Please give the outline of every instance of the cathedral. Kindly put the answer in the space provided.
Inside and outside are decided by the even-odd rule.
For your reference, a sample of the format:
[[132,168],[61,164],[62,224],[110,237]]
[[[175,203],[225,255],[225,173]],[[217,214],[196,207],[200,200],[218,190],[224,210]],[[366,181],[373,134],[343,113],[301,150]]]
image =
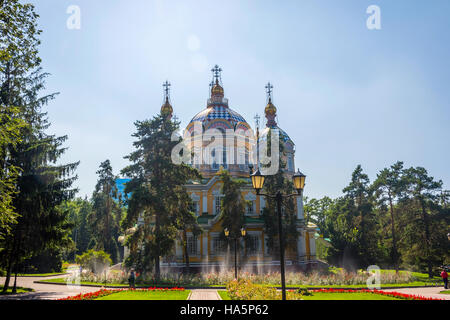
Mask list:
[[[256,194],[250,179],[250,169],[258,162],[253,155],[257,153],[251,147],[266,139],[270,130],[277,131],[284,144],[284,151],[283,159],[285,164],[284,173],[289,179],[295,173],[295,144],[286,132],[277,126],[277,109],[272,102],[271,92],[272,88],[270,82],[266,87],[269,100],[264,110],[266,121],[264,129],[259,130],[259,117],[256,115],[256,136],[254,136],[251,126],[240,114],[232,109],[225,95],[221,77],[221,69],[216,66],[213,70],[213,79],[210,85],[210,95],[207,100],[206,108],[195,114],[184,130],[183,137],[187,140],[192,153],[190,165],[198,169],[202,175],[202,181],[195,181],[185,186],[192,200],[192,208],[203,231],[200,235],[195,236],[192,232],[187,232],[186,247],[190,267],[202,270],[216,270],[224,265],[230,252],[227,239],[221,234],[225,231],[221,224],[221,182],[218,175],[221,169],[226,169],[232,177],[247,181],[247,185],[241,189],[242,196],[248,203],[245,214],[245,223],[241,227],[245,232],[245,239],[238,239],[238,261],[245,261],[246,268],[253,267],[259,270],[279,267],[280,261],[270,255],[264,230],[264,222],[261,215],[265,205],[265,198]],[[285,257],[287,268],[305,269],[316,266],[316,256],[315,235],[318,227],[312,224],[305,225],[302,196],[296,196],[296,207],[298,236],[296,250],[286,250]],[[163,258],[161,267],[170,269],[187,266],[185,248],[180,241],[177,241],[173,254]],[[208,135],[217,135],[217,133],[231,132],[243,141],[239,146],[225,140],[211,149],[205,148],[204,140],[209,140]],[[173,109],[169,99],[168,88],[170,84],[166,82],[164,102],[160,113],[172,117]],[[252,139],[258,142],[252,144]],[[230,250],[233,254],[233,245]]]

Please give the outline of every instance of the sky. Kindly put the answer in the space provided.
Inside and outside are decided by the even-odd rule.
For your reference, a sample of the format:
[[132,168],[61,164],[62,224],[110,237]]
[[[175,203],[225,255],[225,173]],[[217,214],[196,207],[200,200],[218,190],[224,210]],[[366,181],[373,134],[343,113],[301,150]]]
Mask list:
[[[205,108],[211,79],[210,69],[217,63],[223,70],[222,77],[225,94],[231,108],[241,114],[253,128],[256,113],[263,117],[266,103],[265,85],[269,80],[273,85],[273,101],[277,108],[278,124],[296,144],[296,166],[308,176],[304,194],[309,197],[340,196],[344,187],[349,183],[352,172],[359,163],[372,181],[380,170],[400,160],[407,166],[423,166],[436,179],[444,180],[444,187],[450,189],[450,87],[450,18],[450,0],[391,1],[371,0],[245,1],[77,0],[33,0],[42,30],[40,52],[43,69],[50,74],[45,91],[61,93],[45,109],[52,125],[47,132],[58,135],[69,135],[61,162],[81,161],[77,171],[78,196],[92,195],[97,179],[96,172],[101,162],[109,158],[116,175],[129,163],[124,157],[133,151],[135,121],[151,118],[159,112],[163,99],[162,83],[168,79],[171,84],[171,99],[174,111],[184,127],[194,115]],[[368,29],[366,21],[372,15],[366,11],[371,4],[380,7],[380,29]],[[80,9],[80,29],[69,29],[66,22],[74,13],[67,8],[74,5]]]

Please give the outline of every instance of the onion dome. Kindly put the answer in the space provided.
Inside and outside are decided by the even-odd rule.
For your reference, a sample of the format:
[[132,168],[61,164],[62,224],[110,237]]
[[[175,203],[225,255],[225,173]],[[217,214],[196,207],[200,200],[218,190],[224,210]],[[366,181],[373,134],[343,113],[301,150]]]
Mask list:
[[211,96],[224,97],[224,90],[220,84],[219,85],[218,80],[216,80],[216,82],[212,88],[211,91]]
[[277,122],[275,121],[277,109],[272,102],[272,91],[273,87],[269,82],[266,86],[268,98],[268,102],[265,108],[265,116],[267,120],[266,127],[261,133],[260,138],[261,141],[266,140],[268,134],[272,129],[278,133],[283,141],[288,144],[288,147],[294,148],[294,144],[292,140],[285,131],[278,127]]
[[173,109],[167,97],[166,100],[164,104],[162,105],[161,110],[161,114],[164,115],[170,115],[170,117],[173,113]]
[[275,106],[273,104],[271,100],[271,98],[269,98],[269,101],[266,107],[265,108],[265,113],[267,118],[267,115],[272,116],[276,116],[276,112],[277,110]]

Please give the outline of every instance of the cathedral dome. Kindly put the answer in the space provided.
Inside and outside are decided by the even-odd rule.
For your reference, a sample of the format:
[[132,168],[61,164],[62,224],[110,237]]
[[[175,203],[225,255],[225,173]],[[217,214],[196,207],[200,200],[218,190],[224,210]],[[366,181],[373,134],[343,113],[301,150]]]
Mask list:
[[240,114],[233,110],[228,105],[228,99],[224,98],[224,90],[219,81],[219,72],[222,70],[215,65],[215,69],[211,70],[216,73],[215,75],[215,82],[213,81],[210,97],[207,102],[207,107],[194,116],[188,125],[186,129],[187,132],[192,133],[195,123],[201,123],[202,127],[202,130],[220,128],[224,130],[230,129],[237,130],[241,130],[245,131],[251,128],[245,119]]

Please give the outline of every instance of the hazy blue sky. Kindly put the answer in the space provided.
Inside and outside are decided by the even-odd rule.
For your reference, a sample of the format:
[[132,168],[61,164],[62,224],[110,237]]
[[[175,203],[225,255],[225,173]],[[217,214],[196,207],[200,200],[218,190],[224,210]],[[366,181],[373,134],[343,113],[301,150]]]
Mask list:
[[[274,86],[274,102],[278,109],[278,123],[296,143],[296,166],[308,175],[305,194],[313,197],[338,196],[349,181],[353,169],[360,163],[373,181],[379,170],[399,160],[405,161],[405,166],[423,166],[436,178],[450,184],[450,128],[450,61],[450,1],[311,0],[307,1],[179,1],[42,0],[34,2],[43,29],[41,51],[44,69],[51,74],[47,84],[48,91],[59,91],[60,95],[48,107],[52,134],[68,134],[67,152],[62,161],[81,161],[78,171],[79,196],[92,193],[97,177],[95,173],[101,161],[110,159],[116,174],[128,163],[122,158],[132,150],[134,121],[152,117],[159,111],[162,101],[162,84],[167,78],[172,84],[172,99],[174,110],[184,126],[198,112],[205,108],[212,65],[219,64],[223,70],[222,77],[226,96],[232,108],[242,114],[253,127],[255,113],[263,115],[266,99],[264,85],[270,80]],[[81,30],[70,30],[66,27],[67,7],[77,4],[81,10]],[[381,30],[367,30],[368,5],[378,5],[381,10]]]

